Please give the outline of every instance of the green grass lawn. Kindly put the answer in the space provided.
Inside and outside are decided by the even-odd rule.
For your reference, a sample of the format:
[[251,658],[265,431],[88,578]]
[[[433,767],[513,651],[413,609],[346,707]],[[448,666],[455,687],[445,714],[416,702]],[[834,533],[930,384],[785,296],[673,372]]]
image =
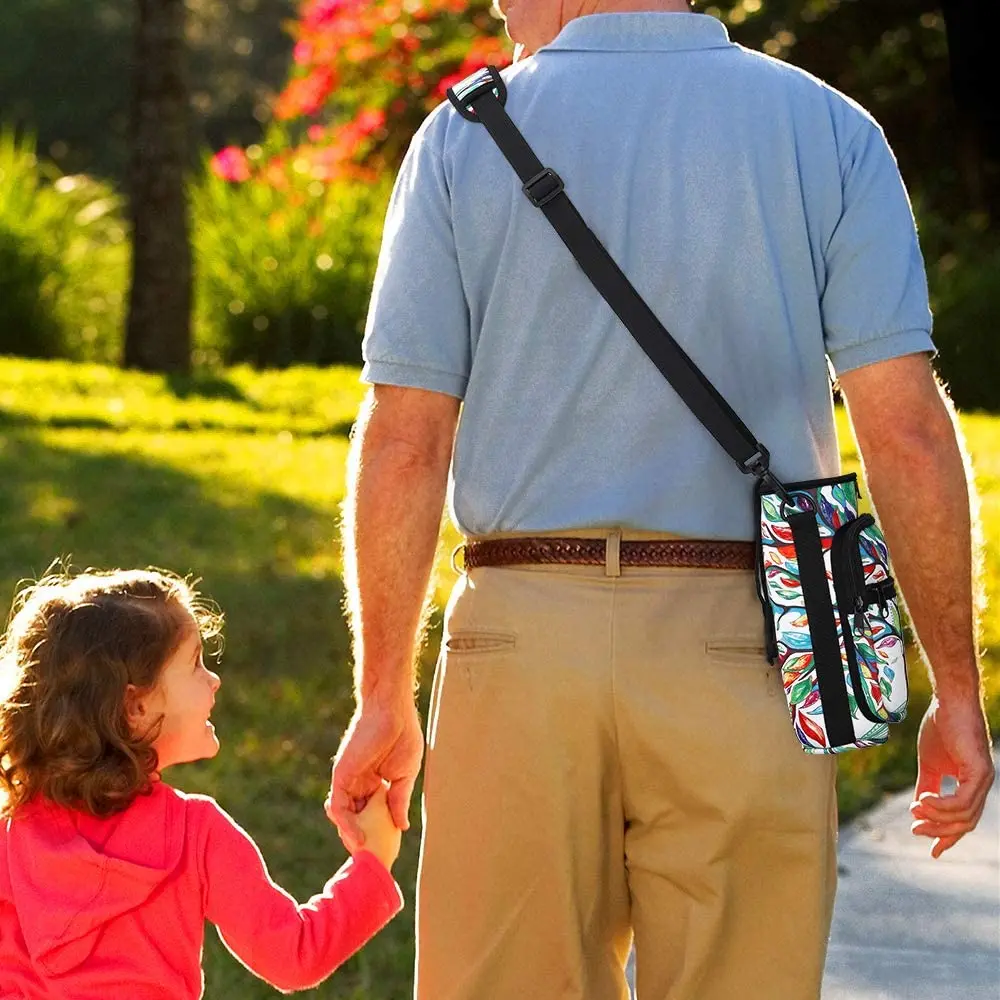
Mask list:
[[[223,745],[218,759],[170,771],[170,780],[186,790],[212,793],[256,838],[275,878],[301,900],[316,891],[346,856],[320,807],[328,785],[329,761],[351,710],[348,641],[342,615],[337,508],[343,494],[348,431],[363,391],[355,368],[257,373],[238,368],[211,376],[173,380],[97,367],[0,359],[0,513],[5,531],[0,557],[0,597],[8,602],[19,579],[39,576],[57,555],[80,567],[157,565],[202,577],[202,589],[222,605],[228,618],[222,689],[214,716]],[[402,916],[313,996],[362,1000],[398,1000],[408,994],[411,982],[413,894],[418,837],[407,835],[397,872],[409,905]],[[928,692],[922,669],[915,665],[912,722],[896,728],[888,747],[841,756],[841,804],[845,817],[913,778],[913,733]],[[1000,418],[972,415],[962,419],[983,496],[989,590],[1000,596]],[[228,956],[210,931],[205,950],[208,1000],[251,1000],[276,995]],[[993,613],[987,622],[989,689],[994,726],[1000,728],[999,618]],[[447,528],[440,550],[437,595],[441,600],[453,578],[446,559],[456,535]],[[847,467],[857,466],[851,437],[842,432]],[[437,630],[427,648],[428,666],[436,653]],[[420,827],[416,802],[411,819]]]

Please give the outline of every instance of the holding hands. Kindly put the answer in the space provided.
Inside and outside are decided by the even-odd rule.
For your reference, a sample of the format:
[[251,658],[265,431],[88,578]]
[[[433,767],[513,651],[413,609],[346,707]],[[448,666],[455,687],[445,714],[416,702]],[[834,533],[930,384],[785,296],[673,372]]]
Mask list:
[[391,869],[399,854],[401,843],[401,831],[395,824],[390,813],[387,801],[387,786],[383,785],[371,796],[362,811],[357,814],[356,820],[364,838],[364,849],[375,855],[386,869]]
[[408,811],[417,775],[421,766],[424,744],[417,709],[410,694],[388,702],[365,701],[358,707],[344,736],[334,761],[330,793],[325,803],[326,815],[337,827],[342,840],[352,854],[364,849],[373,852],[388,868],[399,854],[400,832],[409,828]]

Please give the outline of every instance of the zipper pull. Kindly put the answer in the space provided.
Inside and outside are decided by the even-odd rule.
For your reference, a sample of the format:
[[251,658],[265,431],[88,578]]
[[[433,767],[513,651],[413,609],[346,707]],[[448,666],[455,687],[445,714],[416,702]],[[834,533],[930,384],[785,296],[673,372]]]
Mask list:
[[883,617],[887,617],[889,612],[888,602],[896,597],[896,589],[892,577],[871,585],[866,588],[863,600],[865,607],[877,604]]

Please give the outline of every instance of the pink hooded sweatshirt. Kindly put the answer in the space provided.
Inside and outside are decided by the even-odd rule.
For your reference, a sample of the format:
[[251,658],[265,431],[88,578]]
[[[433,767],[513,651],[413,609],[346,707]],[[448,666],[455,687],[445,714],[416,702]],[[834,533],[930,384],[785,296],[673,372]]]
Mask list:
[[284,993],[316,986],[378,931],[403,907],[400,891],[387,869],[369,852],[359,852],[329,880],[322,891],[302,906],[270,879],[260,853],[251,838],[209,797],[184,794],[161,782],[121,813],[103,820],[42,801],[30,802],[0,826],[0,1000],[198,1000],[205,985],[201,963],[205,919],[215,924],[225,944],[244,965]]

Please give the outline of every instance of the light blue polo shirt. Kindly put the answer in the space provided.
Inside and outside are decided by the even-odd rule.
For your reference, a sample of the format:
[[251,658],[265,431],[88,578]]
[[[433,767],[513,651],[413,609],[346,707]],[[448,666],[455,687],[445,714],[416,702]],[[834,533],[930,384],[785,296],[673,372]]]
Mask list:
[[[839,466],[828,364],[838,373],[900,355],[933,350],[925,273],[910,206],[893,156],[879,127],[861,107],[802,71],[732,43],[719,20],[695,13],[595,14],[570,21],[552,43],[504,72],[509,113],[545,165],[562,175],[570,198],[662,322],[772,454],[772,467],[786,482],[837,475]],[[704,538],[753,538],[752,483],[694,418],[583,274],[542,213],[529,203],[513,170],[482,126],[462,119],[447,101],[430,115],[415,137],[402,166],[388,212],[363,349],[365,381],[435,390],[463,399],[449,492],[452,517],[466,535],[617,525]]]

